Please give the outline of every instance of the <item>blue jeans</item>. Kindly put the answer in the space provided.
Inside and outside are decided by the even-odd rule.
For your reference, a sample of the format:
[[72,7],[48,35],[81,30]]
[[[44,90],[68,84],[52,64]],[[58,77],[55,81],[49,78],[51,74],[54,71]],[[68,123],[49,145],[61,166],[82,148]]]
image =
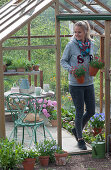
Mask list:
[[[78,138],[82,138],[82,131],[84,127],[89,120],[95,113],[95,98],[94,85],[84,86],[75,86],[69,85],[69,90],[72,97],[73,102],[75,106],[76,111],[75,120],[75,125],[76,131]],[[86,106],[86,113],[84,113],[84,102]]]

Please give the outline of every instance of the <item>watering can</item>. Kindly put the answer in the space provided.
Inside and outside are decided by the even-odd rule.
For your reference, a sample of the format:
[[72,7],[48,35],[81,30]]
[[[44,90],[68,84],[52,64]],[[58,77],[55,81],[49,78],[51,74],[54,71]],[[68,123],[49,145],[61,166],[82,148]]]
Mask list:
[[97,137],[96,140],[97,141],[92,142],[91,146],[92,144],[92,158],[101,158],[99,159],[104,158],[105,158],[105,142],[103,141],[99,141]]
[[20,89],[29,89],[30,88],[28,79],[20,79],[19,81],[19,85]]

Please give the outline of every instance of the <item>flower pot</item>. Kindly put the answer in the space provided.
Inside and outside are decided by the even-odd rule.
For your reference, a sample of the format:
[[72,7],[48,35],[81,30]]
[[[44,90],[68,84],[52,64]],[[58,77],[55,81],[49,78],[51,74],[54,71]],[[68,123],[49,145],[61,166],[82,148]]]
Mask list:
[[89,75],[92,76],[96,76],[96,75],[99,70],[98,68],[95,68],[91,66],[89,66]]
[[95,136],[99,134],[100,132],[101,134],[102,128],[101,127],[97,127],[99,128],[96,127],[94,128],[93,129],[93,135]]
[[51,124],[53,127],[57,127],[57,120],[50,120]]
[[33,68],[36,72],[37,71],[39,70],[39,65],[34,65]]
[[80,84],[84,83],[84,81],[85,77],[83,76],[82,76],[78,78],[76,77],[78,83]]
[[34,169],[34,165],[36,160],[35,158],[26,158],[23,162],[23,164],[24,170],[33,170]]
[[55,153],[56,166],[57,165],[66,165],[68,153],[65,151],[63,152],[65,153]]
[[17,72],[25,72],[25,68],[17,68]]
[[49,162],[49,156],[39,156],[40,165],[43,166],[48,166]]

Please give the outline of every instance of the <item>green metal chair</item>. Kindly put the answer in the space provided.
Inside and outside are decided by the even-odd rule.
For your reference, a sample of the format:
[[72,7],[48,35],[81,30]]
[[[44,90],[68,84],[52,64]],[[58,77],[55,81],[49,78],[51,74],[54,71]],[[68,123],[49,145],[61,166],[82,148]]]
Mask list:
[[[43,135],[45,139],[46,137],[46,131],[52,139],[54,139],[53,138],[47,127],[45,125],[44,120],[39,117],[39,116],[42,112],[42,108],[44,101],[44,99],[38,99],[30,95],[21,93],[13,93],[11,94],[10,94],[6,97],[6,101],[9,109],[11,113],[13,122],[14,122],[14,127],[10,135],[9,139],[9,141],[12,136],[12,134],[15,136],[13,136],[17,141],[17,129],[18,127],[22,127],[22,144],[24,144],[24,136],[25,138],[24,131],[25,126],[29,135],[30,137],[31,135],[30,146],[33,140],[34,140],[35,144],[37,141],[37,133],[35,132],[39,132],[37,130],[41,125],[43,128],[43,133],[41,132]],[[31,129],[31,134],[30,136],[29,130],[29,126]]]

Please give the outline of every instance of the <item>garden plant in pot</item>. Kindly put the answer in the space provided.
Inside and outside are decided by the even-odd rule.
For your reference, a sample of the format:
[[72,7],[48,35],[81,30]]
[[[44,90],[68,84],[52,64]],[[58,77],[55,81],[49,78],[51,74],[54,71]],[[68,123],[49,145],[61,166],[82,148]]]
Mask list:
[[21,165],[22,159],[21,154],[22,150],[22,146],[21,145],[16,143],[14,140],[10,141],[6,138],[7,139],[0,139],[0,167],[3,169],[11,170],[16,169],[19,165],[20,163]]
[[25,170],[33,170],[34,168],[35,162],[38,157],[38,153],[36,149],[34,148],[30,149],[32,148],[27,149],[23,148],[21,153],[21,157],[23,162],[22,162],[24,169]]
[[33,65],[33,69],[36,71],[40,70],[39,69],[40,63],[39,65],[37,60],[32,60]]
[[13,61],[13,63],[17,70],[17,72],[24,72],[26,67],[26,59],[21,57],[19,58],[17,58],[17,59]]
[[85,73],[86,73],[86,69],[83,64],[80,64],[77,66],[72,67],[71,73],[72,73],[75,78],[76,78],[78,83],[80,84],[84,83]]
[[57,101],[48,100],[44,99],[44,102],[42,111],[46,118],[47,117],[49,119],[52,125],[53,126],[57,126],[57,112],[56,108],[57,104]]
[[102,60],[99,59],[101,58],[94,56],[96,57],[92,58],[89,64],[89,75],[91,76],[95,76],[99,70],[100,69],[104,68],[104,61]]
[[95,115],[90,118],[89,122],[93,130],[93,135],[95,136],[100,133],[101,133],[103,128],[104,128],[105,120],[105,113],[96,113]]
[[41,166],[48,166],[49,162],[54,162],[55,160],[54,154],[56,150],[57,146],[56,141],[54,140],[49,140],[45,139],[45,140],[40,142],[36,144],[36,147],[38,151],[39,157],[39,161]]
[[26,71],[33,71],[33,62],[28,60],[26,60],[26,66],[25,67]]
[[57,146],[57,148],[55,154],[56,165],[66,165],[67,161],[68,153],[66,151],[62,150],[60,146]]

